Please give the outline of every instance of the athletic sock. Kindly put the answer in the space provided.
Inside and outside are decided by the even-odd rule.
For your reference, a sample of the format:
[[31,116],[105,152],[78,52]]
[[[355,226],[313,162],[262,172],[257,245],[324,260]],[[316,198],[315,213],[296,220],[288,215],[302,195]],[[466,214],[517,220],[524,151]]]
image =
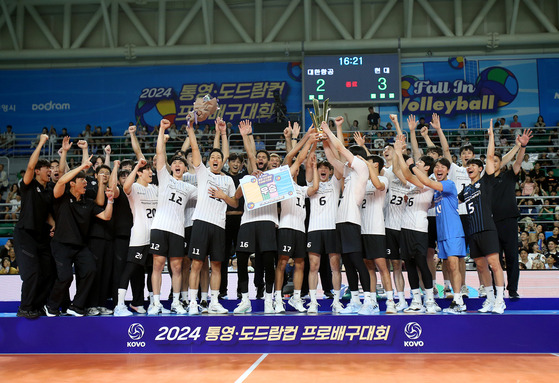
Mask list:
[[189,300],[192,304],[192,302],[197,302],[198,289],[189,289]]
[[426,301],[434,301],[434,294],[432,289],[426,289],[425,293],[425,297]]
[[464,304],[462,296],[462,294],[455,294],[453,299],[455,303],[459,304],[457,305],[462,305]]
[[154,293],[153,298],[153,304],[155,305],[159,305],[160,303],[160,295],[155,295]]
[[216,302],[217,304],[219,300],[218,295],[219,297],[219,291],[213,291],[212,289],[211,294],[211,298],[210,303],[215,304]]
[[275,293],[275,301],[277,302],[281,302],[282,300],[282,291],[280,290],[276,290]]
[[419,289],[412,289],[412,299],[413,301],[421,303],[421,290]]
[[485,288],[488,300],[493,303],[495,300],[495,296],[494,291],[492,286],[486,286]]
[[208,292],[201,292],[201,301],[207,301],[208,296]]
[[373,305],[377,305],[378,304],[377,301],[377,296],[376,292],[371,292],[370,295],[370,300]]
[[150,305],[153,305],[154,303],[154,294],[153,292],[149,292],[149,295]]
[[118,292],[118,300],[117,305],[124,305],[125,303],[125,297],[127,290],[125,289],[120,289],[119,287]]
[[311,303],[312,302],[317,302],[317,290],[309,290],[309,295]]
[[397,292],[398,300],[401,301],[405,301],[405,295],[403,291],[399,291]]
[[354,302],[360,302],[359,293],[358,291],[351,291],[351,301]]
[[181,291],[181,293],[180,294],[183,301],[188,302],[188,291]]
[[173,293],[173,303],[172,301],[173,305],[175,302],[179,302],[180,297],[180,293]]
[[504,298],[504,286],[496,286],[496,300],[502,301]]
[[444,285],[445,289],[451,289],[450,280],[444,280]]
[[433,283],[433,287],[437,287],[437,284],[435,279],[431,282]]
[[293,295],[294,299],[301,299],[301,290],[294,290],[294,291]]
[[364,298],[363,303],[365,304],[370,303],[368,304],[372,303],[371,298],[371,293],[369,292],[364,292]]
[[393,291],[386,291],[387,300],[394,300],[394,295]]
[[334,302],[339,302],[340,298],[340,290],[333,290],[334,300]]
[[242,300],[244,301],[248,301],[249,299],[249,293],[243,293],[241,294],[242,296]]
[[[273,294],[271,293],[267,293],[266,291],[265,296],[265,300],[272,301],[273,299]],[[281,296],[281,290],[280,292],[280,298]],[[247,297],[248,299],[248,294]]]

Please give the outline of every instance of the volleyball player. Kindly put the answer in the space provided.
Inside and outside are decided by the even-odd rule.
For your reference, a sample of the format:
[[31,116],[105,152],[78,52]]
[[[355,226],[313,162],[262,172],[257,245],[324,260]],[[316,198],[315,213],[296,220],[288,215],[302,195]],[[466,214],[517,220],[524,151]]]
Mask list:
[[[292,296],[287,303],[301,313],[306,311],[301,296],[301,290],[304,274],[304,261],[306,253],[306,233],[305,226],[306,210],[305,202],[307,198],[315,194],[319,187],[318,174],[316,167],[316,157],[314,150],[306,165],[313,169],[313,186],[300,186],[294,181],[295,197],[281,201],[281,211],[278,234],[278,261],[275,273],[275,291],[274,308],[276,313],[284,313],[285,309],[283,301],[282,292],[285,268],[290,257],[294,259],[294,268],[293,277],[294,291]],[[291,177],[296,180],[301,165],[306,158],[309,150],[316,142],[318,138],[315,130],[311,128],[310,133],[306,135],[292,151],[297,151],[300,144],[305,144],[290,168]]]
[[47,218],[51,212],[52,194],[46,187],[49,181],[50,165],[48,161],[39,158],[41,150],[49,138],[47,134],[42,134],[36,147],[29,160],[24,176],[20,185],[21,201],[21,207],[19,219],[14,229],[14,247],[20,270],[20,276],[22,280],[21,297],[21,302],[17,312],[17,317],[35,318],[41,315],[39,311],[46,302],[46,297],[39,297],[45,289],[50,290],[55,273],[52,267],[52,255],[50,249],[50,229],[47,223]]
[[[129,282],[134,281],[133,276],[140,275],[141,286],[143,295],[143,282],[144,268],[146,264],[149,252],[151,225],[156,213],[158,198],[158,189],[156,185],[151,184],[153,172],[151,166],[142,157],[124,182],[123,190],[127,197],[131,208],[134,219],[131,231],[127,261],[123,272],[120,278],[118,290],[118,300],[114,312],[114,316],[128,316],[134,314],[125,307],[125,297]],[[134,183],[134,181],[137,175],[137,179]]]
[[173,299],[171,307],[171,311],[178,314],[186,314],[187,312],[180,301],[182,259],[184,255],[184,209],[189,199],[194,198],[197,188],[181,180],[187,167],[186,158],[175,156],[171,158],[171,168],[172,176],[168,173],[165,146],[164,131],[172,125],[168,120],[162,119],[160,125],[156,148],[157,162],[157,172],[159,187],[157,213],[153,221],[150,236],[150,252],[153,256],[153,263],[152,284],[154,295],[154,303],[148,310],[148,315],[156,315],[161,312],[163,307],[160,300],[162,273],[167,256],[169,258],[172,271],[172,278]]
[[[327,158],[337,171],[344,174],[344,188],[340,204],[337,211],[336,228],[340,236],[342,245],[342,256],[351,292],[351,301],[340,313],[356,314],[362,306],[359,296],[359,278],[360,278],[366,301],[370,299],[371,290],[369,273],[363,261],[361,235],[361,215],[360,208],[365,192],[366,184],[369,177],[369,172],[365,161],[361,159],[367,157],[365,149],[357,145],[353,145],[348,150],[343,144],[330,130],[327,123],[323,122],[321,126],[329,141],[324,147]],[[345,163],[336,157],[332,149],[338,152]],[[338,121],[343,121],[343,117],[336,117]]]
[[[450,162],[445,158],[440,158],[435,161],[434,170],[436,181],[429,177],[416,166],[412,170],[422,184],[435,190],[434,197],[436,215],[437,235],[437,244],[439,251],[439,258],[447,262],[450,280],[454,291],[460,291],[461,279],[459,264],[459,259],[466,257],[466,249],[463,230],[458,212],[458,202],[456,186],[453,181],[447,179],[450,168]],[[444,312],[458,314],[466,311],[466,306],[461,293],[455,293],[449,308],[443,310]]]
[[[203,163],[192,124],[188,124],[187,129],[192,151],[192,163],[196,172],[198,183],[197,204],[194,212],[191,238],[189,248],[189,256],[191,260],[191,267],[189,287],[190,300],[189,315],[198,315],[197,295],[202,265],[209,255],[212,272],[210,278],[211,297],[208,309],[208,313],[223,314],[229,312],[220,304],[218,299],[221,275],[221,262],[226,261],[225,248],[225,225],[227,205],[237,208],[238,202],[235,196],[235,189],[233,179],[221,172],[224,162],[223,154],[220,149],[211,149],[207,168]],[[218,120],[218,124],[225,126],[224,120]]]
[[[336,171],[328,161],[322,161],[317,164],[317,171],[319,179],[319,187],[316,193],[310,197],[310,214],[307,238],[307,248],[310,266],[309,277],[309,291],[310,301],[308,307],[308,313],[318,313],[317,293],[318,275],[322,256],[326,255],[329,259],[332,275],[333,293],[332,313],[338,313],[344,308],[340,301],[341,277],[340,267],[341,259],[341,245],[339,237],[336,232],[336,217],[342,181],[342,176],[340,172]],[[314,169],[307,166],[306,171],[307,185],[314,185]],[[330,176],[331,170],[335,173]]]
[[[488,132],[489,138],[485,173],[482,177],[483,163],[478,159],[470,159],[467,164],[471,184],[467,185],[458,195],[459,200],[465,202],[468,213],[468,232],[470,251],[470,255],[474,260],[487,294],[487,298],[479,312],[490,312],[502,314],[506,308],[504,300],[504,277],[499,258],[499,243],[497,230],[493,219],[492,200],[492,194],[495,182],[495,163],[494,156],[495,146],[493,130],[493,120],[491,119]],[[491,274],[488,267],[491,267],[496,287],[496,297],[493,291]]]
[[377,301],[376,290],[377,283],[376,272],[377,268],[381,276],[381,280],[387,296],[386,309],[386,314],[393,314],[397,313],[394,301],[392,285],[387,260],[385,232],[383,208],[387,191],[388,179],[378,172],[382,172],[384,162],[381,157],[374,155],[368,157],[367,162],[369,173],[369,180],[367,180],[366,191],[361,207],[361,237],[363,242],[364,256],[364,261],[370,276],[371,282],[370,281],[371,290],[370,299],[364,303],[358,314],[365,315],[370,315],[380,312]]
[[[406,194],[404,201],[405,205],[401,227],[401,254],[406,266],[410,287],[412,291],[412,301],[410,305],[404,312],[409,313],[435,313],[440,310],[434,299],[432,276],[427,263],[428,229],[427,211],[431,205],[433,197],[433,189],[424,186],[409,169],[401,152],[405,147],[405,137],[401,134],[394,144],[395,154],[399,161],[401,173],[406,178],[401,181],[406,181],[412,185]],[[431,176],[434,160],[429,156],[422,156],[412,168],[416,166]],[[419,281],[418,268],[421,273],[421,277],[425,288],[425,304],[422,303]],[[398,171],[397,176],[401,177]]]

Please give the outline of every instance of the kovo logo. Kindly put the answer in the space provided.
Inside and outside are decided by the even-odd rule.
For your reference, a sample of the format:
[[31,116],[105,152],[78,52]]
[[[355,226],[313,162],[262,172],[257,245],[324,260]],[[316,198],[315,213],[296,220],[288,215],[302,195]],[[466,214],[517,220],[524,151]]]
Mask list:
[[33,104],[32,105],[32,110],[35,111],[42,111],[61,110],[68,110],[72,109],[70,103],[56,103],[51,100],[51,101],[45,103]]
[[404,347],[419,347],[424,346],[424,341],[418,341],[422,333],[422,328],[419,323],[415,322],[408,322],[404,328],[404,332],[406,336],[411,341],[404,341]]
[[137,323],[133,323],[128,329],[128,335],[133,341],[131,342],[127,342],[127,347],[145,347],[145,342],[141,342],[138,340],[142,339],[145,333],[144,327],[141,324]]

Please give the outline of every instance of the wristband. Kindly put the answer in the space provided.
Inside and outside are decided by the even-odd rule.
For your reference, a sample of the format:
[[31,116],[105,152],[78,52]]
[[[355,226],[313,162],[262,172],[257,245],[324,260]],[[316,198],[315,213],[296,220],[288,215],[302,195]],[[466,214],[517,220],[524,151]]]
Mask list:
[[247,134],[247,136],[249,136],[253,135],[252,131],[251,133]]
[[114,200],[110,199],[112,200],[108,200],[107,203],[108,204],[113,204],[114,202]]
[[409,167],[410,172],[413,172],[413,168],[416,167],[416,164],[411,164]]
[[521,145],[521,148],[525,148],[528,146],[526,145]]

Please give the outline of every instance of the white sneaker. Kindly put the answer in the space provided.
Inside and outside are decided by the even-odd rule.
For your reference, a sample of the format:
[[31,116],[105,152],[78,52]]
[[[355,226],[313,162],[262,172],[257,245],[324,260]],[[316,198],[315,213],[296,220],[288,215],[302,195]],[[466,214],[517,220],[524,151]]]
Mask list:
[[111,315],[113,314],[113,310],[111,310],[105,307],[97,307],[98,312],[99,310],[100,315]]
[[274,301],[274,311],[275,313],[280,314],[285,313],[285,304],[283,300],[283,299],[279,301]]
[[218,302],[210,302],[208,306],[208,313],[211,314],[227,314],[230,312],[225,308]]
[[492,313],[501,314],[503,314],[506,308],[506,306],[504,300],[496,300],[493,306],[493,308]]
[[149,315],[158,315],[163,307],[161,303],[157,304],[154,304],[149,306],[147,313]]
[[318,312],[318,307],[320,306],[317,301],[312,301],[308,303],[308,308],[307,313],[310,314],[317,314]]
[[487,299],[483,302],[482,308],[478,309],[478,312],[482,313],[486,313],[494,311],[493,310],[493,303]]
[[187,310],[186,310],[183,305],[180,301],[176,301],[172,303],[171,308],[171,312],[179,315],[183,315],[187,314]]
[[478,290],[478,296],[481,298],[483,298],[487,296],[487,295],[484,285],[480,285],[480,286]]
[[234,310],[234,314],[240,314],[249,313],[253,310],[252,309],[251,303],[249,299],[243,299]]
[[408,308],[408,304],[406,300],[404,299],[402,300],[401,300],[396,304],[396,308],[397,312],[399,312],[403,311]]
[[134,306],[131,304],[130,303],[129,307],[131,310],[137,312],[139,314],[146,314],[146,309],[142,306]]
[[269,299],[266,299],[264,303],[264,313],[267,314],[274,314],[275,312],[274,304],[273,300]]
[[386,314],[396,314],[397,312],[396,306],[394,300],[387,300],[386,303]]
[[362,306],[361,302],[358,302],[350,301],[346,307],[340,311],[340,314],[357,314],[361,308]]
[[466,310],[466,306],[465,304],[459,305],[456,301],[452,301],[449,307],[444,309],[443,311],[444,313],[457,314],[461,314],[465,312]]
[[412,301],[409,307],[403,310],[405,314],[406,313],[425,313],[426,309],[421,302],[419,302],[412,300]]
[[128,309],[126,306],[127,305],[121,304],[123,305],[117,305],[115,308],[114,312],[114,316],[118,317],[131,316],[134,314],[130,311]]
[[189,305],[189,307],[188,311],[189,315],[199,315],[200,313],[198,305],[196,301],[194,300],[192,300]]
[[462,296],[469,297],[469,290],[468,286],[464,285],[461,287],[460,294],[462,294]]
[[91,307],[86,309],[86,315],[89,316],[95,316],[100,315],[100,314],[99,310],[95,307]]
[[332,313],[339,314],[337,313],[341,313],[341,312],[344,308],[341,302],[340,301],[336,301],[331,304],[332,312]]
[[434,314],[441,311],[441,310],[437,303],[433,300],[427,300],[425,306],[426,310],[426,313],[430,314]]
[[371,315],[378,314],[380,311],[379,307],[377,303],[369,302],[365,302],[361,307],[357,313],[359,315]]
[[299,312],[305,312],[307,311],[305,307],[304,306],[303,300],[300,298],[294,298],[293,296],[288,300],[288,304],[292,307],[294,308]]

